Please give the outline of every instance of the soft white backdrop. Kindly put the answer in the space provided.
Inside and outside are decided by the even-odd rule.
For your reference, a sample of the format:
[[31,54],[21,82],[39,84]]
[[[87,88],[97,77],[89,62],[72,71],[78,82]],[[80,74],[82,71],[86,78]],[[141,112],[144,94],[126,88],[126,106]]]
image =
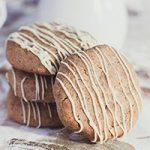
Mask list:
[[6,5],[5,0],[0,0],[0,29],[4,23],[6,19]]

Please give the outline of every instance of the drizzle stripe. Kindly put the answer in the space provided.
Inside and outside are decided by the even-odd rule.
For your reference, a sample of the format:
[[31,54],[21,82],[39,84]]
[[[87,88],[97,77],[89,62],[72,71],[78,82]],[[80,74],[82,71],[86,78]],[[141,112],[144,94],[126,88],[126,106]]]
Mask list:
[[27,77],[24,77],[22,81],[21,82],[21,90],[23,99],[27,102],[28,102],[28,101],[25,95],[24,88],[24,84],[27,79]]
[[16,90],[16,75],[14,69],[12,68],[13,81],[13,85],[14,93],[15,97],[17,95],[16,92],[17,88]]

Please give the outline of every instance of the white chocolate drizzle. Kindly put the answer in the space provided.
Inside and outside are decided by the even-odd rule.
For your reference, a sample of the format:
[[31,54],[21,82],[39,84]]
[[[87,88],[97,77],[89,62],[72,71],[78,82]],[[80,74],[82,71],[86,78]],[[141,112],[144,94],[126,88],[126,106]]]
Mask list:
[[26,102],[28,107],[27,110],[28,108],[28,113],[26,114],[28,114],[27,118],[27,122],[26,126],[28,127],[30,124],[31,112],[31,106],[30,102]]
[[36,90],[35,95],[35,99],[38,100],[40,99],[40,87],[39,83],[38,76],[37,74],[34,74],[35,78],[35,84]]
[[[31,122],[31,116],[33,113],[33,117],[36,122],[37,120],[37,128],[40,128],[42,124],[42,122],[41,118],[42,120],[41,116],[42,118],[41,113],[41,108],[37,102],[27,102],[22,99],[20,99],[21,103],[22,110],[23,116],[23,123],[27,125],[25,126],[30,126]],[[45,109],[46,112],[48,112],[48,115],[50,119],[52,118],[51,107],[50,109],[50,104],[46,103],[45,104],[41,104]]]
[[47,105],[48,110],[49,114],[49,117],[52,118],[52,115],[50,105]]
[[[48,88],[48,85],[46,84],[48,84],[45,76],[41,76],[41,75],[34,74],[35,78],[35,85],[36,89],[35,94],[35,100],[43,100],[44,102],[45,96],[45,92]],[[51,87],[53,85],[52,82],[54,79],[54,77],[50,77],[51,83]]]
[[24,84],[27,78],[28,77],[24,77],[21,82],[21,86],[22,98],[27,102],[28,102],[27,97],[26,99],[24,88]]
[[37,111],[38,123],[37,129],[38,128],[41,126],[41,116],[39,107],[37,103],[35,103],[35,104]]
[[14,93],[15,97],[17,95],[16,92],[17,88],[16,90],[16,83],[17,85],[16,80],[16,75],[14,69],[12,68],[13,81],[13,85]]
[[[34,101],[41,100],[43,100],[44,102],[45,98],[45,92],[48,88],[48,84],[45,76],[34,74],[35,84],[35,98],[33,98]],[[22,97],[26,102],[29,101],[26,96],[25,87],[25,82],[29,79],[31,78],[28,76],[24,76],[24,77],[21,81],[20,86],[19,88],[21,89],[21,93]],[[13,76],[13,88],[15,95],[15,96],[19,96],[17,94],[17,90],[18,86],[16,80],[17,75],[16,74],[15,69],[12,68],[11,72]],[[54,77],[50,77],[50,81],[51,87],[54,83]],[[7,73],[7,78],[9,81],[9,77]]]
[[31,106],[33,111],[34,119],[35,121],[37,119],[36,112],[36,110],[33,103],[31,101]]
[[42,90],[41,91],[42,96],[42,100],[44,100],[45,90],[44,85],[44,81],[42,76],[40,76],[41,86]]
[[[82,31],[78,31],[73,28],[73,27],[62,25],[55,23],[45,23],[41,24],[35,24],[30,27],[31,26],[25,26],[20,28],[19,32],[14,33],[9,36],[8,41],[12,41],[16,43],[22,48],[27,50],[31,52],[39,58],[41,62],[47,69],[50,73],[55,75],[57,73],[59,66],[60,62],[67,56],[74,53],[74,52],[87,49],[92,47],[96,45],[96,41],[91,35],[86,32]],[[22,31],[27,31],[33,35],[34,35],[34,38],[30,35]]]
[[21,103],[23,115],[23,123],[26,123],[26,113],[24,103],[23,99],[21,97]]
[[[108,49],[114,55],[116,60],[119,64],[119,65],[114,66],[113,61],[113,57],[112,61],[105,51],[100,49],[99,47],[96,47],[92,50],[96,58],[94,59],[98,61],[98,64],[101,69],[106,81],[105,82],[106,85],[104,86],[100,76],[99,76],[97,68],[98,67],[94,60],[92,59],[86,51],[81,51],[75,53],[78,57],[84,66],[87,71],[86,75],[89,77],[88,85],[80,70],[79,66],[69,59],[67,59],[68,64],[64,61],[61,62],[67,69],[69,72],[69,76],[65,75],[67,74],[59,71],[56,78],[57,82],[60,84],[71,103],[74,117],[77,122],[78,122],[80,127],[79,132],[82,132],[84,129],[84,124],[82,119],[77,110],[79,106],[73,98],[66,85],[69,83],[72,88],[77,96],[83,112],[86,117],[87,117],[89,125],[90,125],[94,132],[94,138],[91,142],[95,142],[99,139],[101,143],[105,142],[108,138],[108,132],[115,138],[119,137],[118,128],[122,129],[123,135],[130,131],[134,124],[134,111],[137,107],[137,113],[141,112],[140,111],[140,107],[141,99],[140,93],[137,87],[131,71],[124,59],[121,55],[112,48],[108,47]],[[110,76],[110,66],[113,70],[115,75],[115,80],[117,80],[119,87],[116,88]],[[92,103],[91,104],[93,110],[91,113],[91,109],[87,103],[86,96],[87,92],[89,95]],[[124,82],[122,79],[120,72],[117,67],[121,68],[124,75],[127,80]],[[111,125],[108,115],[108,111],[111,115],[113,124]],[[129,115],[129,124],[128,126],[127,119],[127,112]],[[100,120],[99,114],[101,114],[101,118],[103,121]],[[110,95],[106,94],[109,90]],[[125,107],[124,101],[128,106]],[[109,104],[113,102],[113,106]],[[95,113],[93,118],[92,113]],[[72,79],[75,79],[74,83]],[[122,94],[119,94],[121,90]],[[86,91],[82,89],[86,89]]]

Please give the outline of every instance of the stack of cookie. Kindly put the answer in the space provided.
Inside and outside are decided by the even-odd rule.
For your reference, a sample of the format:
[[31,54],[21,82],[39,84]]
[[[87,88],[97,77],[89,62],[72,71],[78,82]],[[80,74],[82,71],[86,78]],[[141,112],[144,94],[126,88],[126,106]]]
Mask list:
[[[54,23],[44,23],[31,26],[20,27],[20,30],[10,35],[7,42],[7,58],[14,68],[8,74],[8,80],[12,89],[9,94],[8,103],[9,116],[14,120],[20,123],[30,126],[56,127],[63,125],[73,132],[80,133],[93,142],[99,141],[102,143],[110,139],[114,139],[122,136],[131,130],[137,121],[141,108],[141,100],[140,89],[138,84],[136,75],[132,67],[125,57],[110,46],[104,45],[95,46],[95,40],[88,33],[81,31],[76,31],[74,28]],[[59,120],[60,117],[61,122]]]
[[11,89],[8,95],[8,113],[10,118],[15,121],[21,124],[26,124],[27,126],[38,127],[58,127],[62,126],[57,113],[55,101],[53,94],[52,89],[57,71],[58,71],[61,60],[77,51],[83,50],[89,48],[95,44],[95,39],[86,32],[81,31],[77,31],[72,27],[67,26],[54,23],[44,23],[42,24],[35,24],[31,26],[26,26],[22,27],[16,32],[10,35],[7,41],[7,56],[8,60],[13,67],[7,74],[7,78],[10,85]]
[[62,125],[59,119],[56,108],[56,104],[55,104],[52,92],[52,86],[54,81],[54,77],[45,76],[43,75],[39,75],[35,73],[34,74],[25,72],[14,68],[7,73],[7,78],[11,88],[8,95],[8,109],[9,117],[13,120],[21,124],[26,124],[27,126],[38,127],[61,127]]

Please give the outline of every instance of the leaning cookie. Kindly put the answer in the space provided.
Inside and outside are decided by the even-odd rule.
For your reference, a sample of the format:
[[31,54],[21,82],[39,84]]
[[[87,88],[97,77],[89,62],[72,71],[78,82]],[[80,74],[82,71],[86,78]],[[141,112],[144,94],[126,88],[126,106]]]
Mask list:
[[72,27],[60,24],[54,23],[44,23],[40,24],[35,24],[31,26],[26,26],[22,27],[16,32],[11,34],[8,39],[6,44],[7,56],[8,60],[15,68],[29,72],[46,75],[54,75],[57,73],[59,66],[60,62],[67,56],[68,56],[76,51],[78,51],[86,49],[91,47],[95,45],[96,41],[89,33],[82,31],[78,31]]
[[93,142],[99,141],[102,143],[110,139],[114,139],[122,136],[131,130],[137,121],[141,108],[141,98],[139,86],[137,81],[137,77],[131,66],[125,58],[114,49],[106,45],[98,46],[93,48],[86,51],[82,51],[70,56],[65,60],[61,62],[60,68],[56,77],[55,83],[53,87],[53,91],[57,106],[58,113],[62,123],[72,131],[82,134]]
[[25,102],[24,100],[14,96],[13,92],[11,90],[8,95],[8,99],[7,103],[8,109],[8,115],[10,119],[18,123],[26,125],[32,127],[48,127],[55,128],[62,127],[62,123],[61,123],[57,113],[56,106],[53,102],[53,104],[40,103],[32,102]]
[[16,96],[22,98],[26,101],[38,101],[50,103],[50,102],[54,102],[53,91],[52,93],[52,88],[54,81],[54,76],[45,76],[39,75],[34,73],[34,74],[29,73],[13,68],[6,74],[8,82],[13,90],[15,95]]

